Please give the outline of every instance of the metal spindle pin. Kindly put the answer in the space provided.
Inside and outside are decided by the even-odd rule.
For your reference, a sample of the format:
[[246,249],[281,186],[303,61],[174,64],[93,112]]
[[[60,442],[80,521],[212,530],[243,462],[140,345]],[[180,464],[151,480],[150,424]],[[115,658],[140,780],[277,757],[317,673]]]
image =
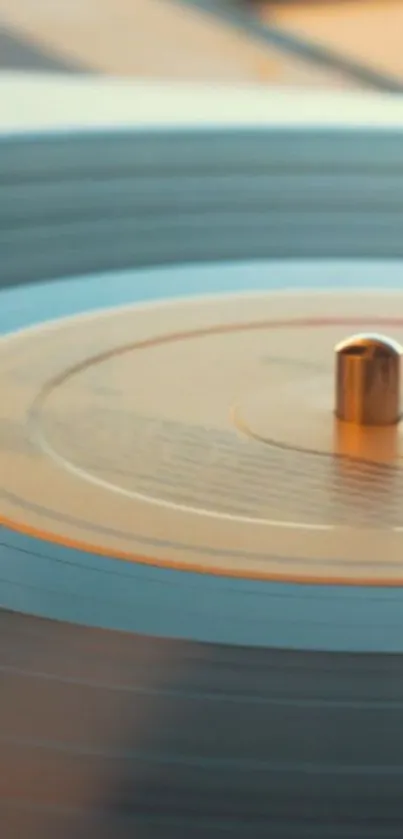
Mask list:
[[336,346],[336,404],[335,411],[337,418],[343,421],[364,426],[384,426],[398,424],[401,415],[400,404],[400,372],[402,349],[397,342],[377,334],[360,334],[351,337]]

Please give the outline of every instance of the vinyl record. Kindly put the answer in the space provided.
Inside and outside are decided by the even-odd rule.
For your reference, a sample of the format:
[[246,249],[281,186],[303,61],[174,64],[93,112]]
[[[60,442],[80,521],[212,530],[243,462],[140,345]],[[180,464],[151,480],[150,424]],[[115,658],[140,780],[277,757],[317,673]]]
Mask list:
[[319,128],[314,121],[298,128],[258,126],[149,127],[1,137],[0,174],[7,199],[0,209],[4,275],[0,301],[0,457],[1,573],[0,810],[4,837],[255,837],[398,837],[402,830],[403,720],[403,444],[401,424],[364,447],[335,420],[335,345],[356,332],[381,333],[403,344],[403,301],[400,174],[403,157],[400,126]]

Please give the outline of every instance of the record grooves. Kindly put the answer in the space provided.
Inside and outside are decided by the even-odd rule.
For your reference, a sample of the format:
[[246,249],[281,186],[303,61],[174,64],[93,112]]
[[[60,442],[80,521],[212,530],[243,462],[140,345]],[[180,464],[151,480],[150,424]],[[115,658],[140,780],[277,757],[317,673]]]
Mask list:
[[[176,148],[169,130],[79,133],[0,139],[0,177],[9,191],[0,226],[3,260],[0,321],[0,466],[1,568],[0,810],[3,836],[135,837],[265,837],[402,836],[403,712],[403,517],[400,425],[391,449],[356,455],[333,437],[333,346],[353,331],[383,329],[391,339],[402,340],[401,199],[396,191],[388,203],[390,176],[400,179],[401,130],[370,131],[346,130],[344,145],[338,131],[257,129],[246,134],[236,127],[178,132]],[[137,185],[119,226],[109,215],[123,163]],[[359,149],[368,157],[354,214],[349,212],[348,176],[359,163]],[[154,225],[145,223],[141,208],[156,201],[158,178],[162,197]],[[64,220],[72,198],[89,212],[79,223]],[[308,215],[299,199],[300,177],[312,182]],[[218,196],[208,189],[223,167],[232,171]],[[231,192],[234,214],[216,208]],[[97,178],[97,201],[92,183],[80,178],[83,170]],[[65,173],[75,173],[69,195],[65,189]],[[327,173],[327,189],[321,193],[319,171]],[[288,159],[298,173],[284,177]],[[249,206],[241,204],[247,178]],[[258,172],[270,179],[262,192]],[[190,223],[189,200],[197,208]],[[347,213],[334,213],[345,200]]]

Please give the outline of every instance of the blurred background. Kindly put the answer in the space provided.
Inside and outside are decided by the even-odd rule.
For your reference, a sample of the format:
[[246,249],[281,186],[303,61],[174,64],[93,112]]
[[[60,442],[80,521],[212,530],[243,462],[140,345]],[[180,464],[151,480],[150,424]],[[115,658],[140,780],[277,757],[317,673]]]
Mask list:
[[403,91],[403,0],[225,0],[0,0],[0,73],[20,71],[101,74],[149,79],[273,85],[339,88],[368,88],[393,91]]

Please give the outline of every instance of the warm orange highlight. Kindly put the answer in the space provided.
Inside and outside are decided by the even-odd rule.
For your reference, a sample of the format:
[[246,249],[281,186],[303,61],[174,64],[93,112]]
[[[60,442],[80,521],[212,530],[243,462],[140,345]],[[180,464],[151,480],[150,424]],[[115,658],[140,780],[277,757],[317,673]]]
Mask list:
[[403,587],[403,578],[379,578],[365,577],[361,578],[337,577],[328,577],[312,575],[289,575],[285,577],[278,574],[259,572],[247,572],[243,570],[223,568],[218,565],[213,568],[207,567],[201,563],[184,563],[169,559],[161,559],[140,554],[133,554],[122,551],[112,551],[101,546],[88,543],[40,530],[0,515],[0,525],[13,531],[46,542],[75,550],[108,558],[178,571],[196,573],[214,576],[289,584],[305,584],[331,586],[339,585],[348,587],[395,588]]

